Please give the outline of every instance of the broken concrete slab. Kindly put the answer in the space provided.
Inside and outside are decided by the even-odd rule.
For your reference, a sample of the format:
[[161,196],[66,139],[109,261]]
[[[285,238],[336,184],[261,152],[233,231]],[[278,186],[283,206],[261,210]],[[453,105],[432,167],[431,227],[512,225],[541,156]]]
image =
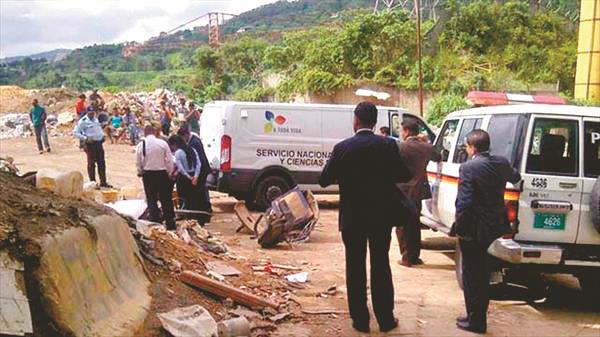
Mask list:
[[241,272],[237,269],[221,261],[210,261],[206,263],[207,269],[223,276],[237,276],[241,275]]
[[36,172],[36,188],[47,190],[66,197],[80,198],[83,192],[83,175],[78,171],[61,172],[49,169],[42,169]]
[[4,251],[0,251],[0,285],[2,289],[0,292],[0,334],[20,336],[33,333],[32,317],[25,287],[24,272],[24,266],[22,262],[11,257]]
[[73,227],[56,234],[43,236],[40,243],[42,253],[40,257],[39,266],[35,271],[35,276],[38,282],[46,311],[60,330],[66,334],[76,336],[127,336],[132,334],[144,320],[151,301],[148,291],[149,281],[143,270],[142,261],[136,244],[124,219],[116,215],[103,215],[85,220],[90,223],[85,227]]

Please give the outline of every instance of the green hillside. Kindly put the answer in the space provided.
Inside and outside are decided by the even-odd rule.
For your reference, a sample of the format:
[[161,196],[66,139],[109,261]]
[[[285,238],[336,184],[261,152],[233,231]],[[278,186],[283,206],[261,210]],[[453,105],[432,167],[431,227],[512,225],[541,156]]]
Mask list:
[[[261,100],[273,95],[283,100],[294,93],[313,92],[326,94],[359,82],[372,83],[410,89],[416,88],[415,30],[414,18],[401,8],[373,13],[373,1],[359,0],[303,0],[293,2],[281,1],[241,14],[222,25],[223,42],[220,50],[214,50],[205,45],[195,49],[165,48],[177,41],[206,41],[206,28],[184,30],[152,40],[153,47],[127,58],[122,56],[123,45],[95,45],[75,50],[66,58],[53,63],[28,58],[0,66],[0,84],[15,84],[26,87],[54,87],[63,85],[81,90],[98,87],[116,90],[150,90],[161,86],[182,92],[200,101],[222,98]],[[557,84],[566,97],[572,95],[576,56],[576,0],[512,0],[502,1],[480,0],[441,0],[435,11],[426,10],[423,31],[428,32],[437,24],[427,18],[444,16],[435,30],[438,34],[424,34],[426,52],[424,59],[425,88],[460,95],[471,89],[525,91],[540,83]],[[263,79],[275,73],[283,79],[278,88],[263,88]],[[235,33],[245,27],[246,33]]]

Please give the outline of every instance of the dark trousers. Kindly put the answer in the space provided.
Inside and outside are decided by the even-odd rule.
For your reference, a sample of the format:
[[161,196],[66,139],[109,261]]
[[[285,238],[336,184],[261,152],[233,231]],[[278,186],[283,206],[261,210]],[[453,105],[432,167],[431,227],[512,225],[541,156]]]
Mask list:
[[393,325],[394,293],[391,270],[389,263],[389,251],[391,239],[391,228],[378,230],[372,233],[363,233],[347,230],[342,230],[342,237],[345,247],[347,292],[350,315],[353,321],[359,324],[369,324],[369,313],[367,305],[366,272],[366,256],[368,243],[370,254],[371,295],[374,313],[379,325],[386,326]]
[[171,121],[171,120],[166,121],[166,120],[161,123],[161,130],[163,134],[163,135],[168,136],[170,135]]
[[98,173],[100,180],[101,184],[107,184],[106,176],[105,155],[102,143],[102,141],[95,141],[90,143],[86,143],[84,149],[86,153],[87,157],[87,168],[88,174],[90,181],[96,181],[95,175],[95,171],[96,165],[98,168]]
[[34,126],[35,135],[38,148],[39,151],[43,151],[45,146],[46,149],[50,149],[50,148],[47,131],[46,126],[43,124],[38,126]]
[[[183,209],[202,211],[212,213],[212,208],[208,191],[205,181],[198,180],[197,186],[192,186],[191,180],[184,176],[179,175],[177,179],[177,191],[179,196],[183,203]],[[210,221],[210,216],[202,214],[200,214],[194,217],[201,225]]]
[[142,175],[142,179],[149,211],[150,221],[161,223],[161,218],[160,211],[158,207],[158,200],[161,204],[163,217],[164,218],[167,229],[176,229],[174,208],[172,199],[173,183],[164,169],[160,171],[144,171]]
[[475,241],[466,241],[461,239],[459,242],[462,256],[463,290],[467,313],[471,323],[479,325],[481,324],[486,325],[486,319],[489,302],[489,272],[487,247],[482,244]]
[[[403,261],[413,264],[420,258],[421,244],[421,225],[419,219],[413,219],[406,222],[403,227],[396,227],[396,233]],[[417,214],[420,214],[421,210],[421,204],[420,201],[414,203],[417,210]]]

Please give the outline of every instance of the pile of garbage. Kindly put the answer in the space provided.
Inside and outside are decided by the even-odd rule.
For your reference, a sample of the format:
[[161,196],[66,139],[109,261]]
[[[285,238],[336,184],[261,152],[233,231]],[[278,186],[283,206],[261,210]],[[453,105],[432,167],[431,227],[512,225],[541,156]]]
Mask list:
[[39,100],[43,105],[48,113],[58,113],[66,111],[72,111],[78,94],[75,90],[64,88],[34,89],[24,89],[19,86],[10,86],[0,86],[0,113],[23,113],[28,112],[31,108],[31,101],[35,98]]
[[139,117],[146,116],[152,116],[157,114],[162,101],[166,102],[168,106],[175,107],[179,102],[179,98],[183,97],[167,89],[161,89],[157,89],[152,92],[138,92],[134,93],[126,92],[120,92],[110,96],[106,101],[107,110],[110,111],[115,107],[120,108],[127,106]]
[[[77,93],[64,88],[56,89],[28,90],[13,86],[0,86],[0,94],[1,98],[0,113],[5,113],[0,116],[0,139],[8,139],[21,137],[25,138],[33,135],[33,129],[28,112],[31,108],[31,99],[37,98],[48,114],[47,121],[48,133],[50,137],[59,137],[66,136],[71,134],[75,117],[74,107],[77,97]],[[160,103],[163,101],[175,111],[175,107],[179,104],[180,95],[167,89],[157,89],[151,92],[119,92],[115,94],[104,92],[99,92],[105,101],[105,109],[109,114],[115,107],[120,109],[128,106],[139,118],[150,120],[158,120]],[[183,118],[183,116],[176,116],[176,121]],[[89,96],[92,92],[87,92],[85,96]]]
[[[218,332],[220,336],[238,336],[231,329],[244,336],[255,335],[264,335],[277,328],[276,324],[285,321],[303,321],[303,314],[301,308],[294,299],[294,292],[302,286],[293,286],[307,281],[307,273],[298,273],[299,267],[272,264],[268,261],[249,261],[246,257],[237,255],[213,234],[193,220],[178,221],[178,229],[170,232],[162,225],[138,219],[131,230],[137,242],[150,274],[155,276],[154,283],[169,284],[166,288],[154,289],[151,311],[155,313],[148,316],[145,326],[155,327],[157,322],[174,336],[187,336],[191,330],[198,336],[198,331]],[[165,304],[164,297],[178,298],[178,305]],[[149,331],[140,331],[141,335]]]
[[[20,137],[25,138],[33,135],[33,127],[28,113],[10,113],[0,116],[0,139],[18,138]],[[74,114],[70,112],[65,112],[58,114],[52,113],[47,115],[47,132],[50,137],[61,137],[70,134],[72,128],[72,124],[74,120]]]

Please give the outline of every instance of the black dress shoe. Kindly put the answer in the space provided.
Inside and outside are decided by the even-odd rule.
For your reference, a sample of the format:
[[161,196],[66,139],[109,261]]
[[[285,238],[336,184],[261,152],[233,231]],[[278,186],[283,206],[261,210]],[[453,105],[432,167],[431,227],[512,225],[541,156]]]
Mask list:
[[370,331],[369,323],[360,323],[352,321],[352,327],[356,330],[363,333],[369,333]]
[[468,321],[458,321],[457,319],[456,325],[459,329],[463,330],[480,334],[485,334],[487,329],[485,324],[477,324],[471,323],[467,320]]
[[386,324],[380,325],[380,332],[388,332],[398,327],[398,319],[394,318],[392,322],[390,324]]
[[418,258],[414,261],[410,263],[413,265],[423,265],[424,263],[424,261],[422,259]]
[[456,320],[458,322],[468,322],[469,320],[468,316],[459,316],[461,317],[457,317]]

